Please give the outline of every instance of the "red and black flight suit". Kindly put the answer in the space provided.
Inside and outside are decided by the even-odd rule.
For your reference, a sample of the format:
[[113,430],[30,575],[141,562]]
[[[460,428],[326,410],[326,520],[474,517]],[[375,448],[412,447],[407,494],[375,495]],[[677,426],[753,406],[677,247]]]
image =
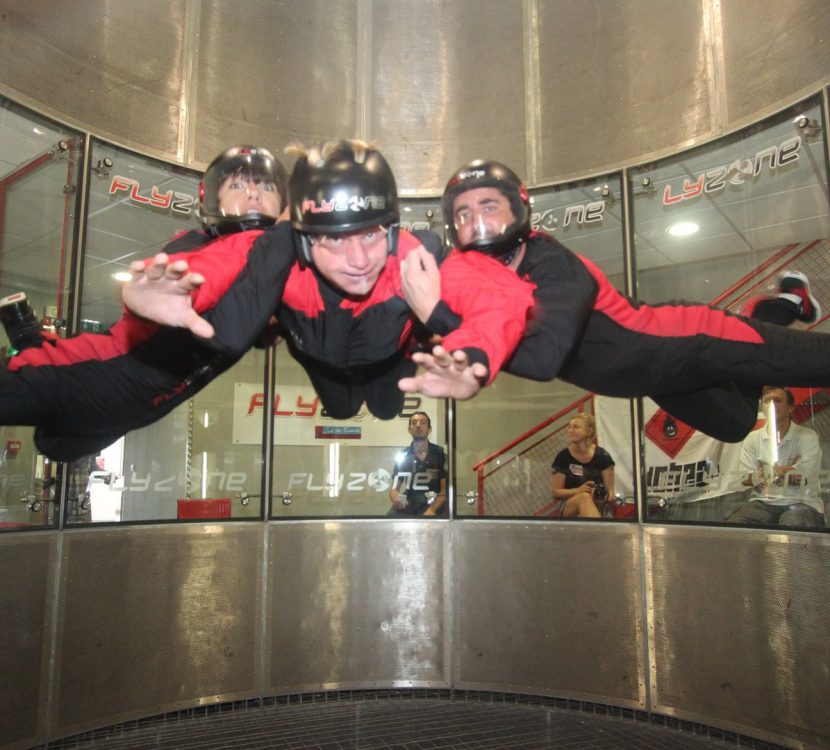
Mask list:
[[[243,283],[235,283],[212,310],[215,324],[227,311],[253,322],[251,329],[258,332],[271,315],[275,314],[293,356],[305,369],[329,416],[342,420],[356,415],[365,401],[370,413],[385,420],[401,413],[404,395],[396,386],[399,378],[414,374],[416,368],[409,355],[430,332],[446,334],[443,345],[466,351],[472,360],[488,362],[497,372],[520,340],[533,299],[531,287],[501,267],[495,275],[470,255],[454,253],[440,265],[442,301],[424,329],[414,318],[403,297],[400,278],[400,262],[420,243],[441,262],[444,250],[441,241],[434,233],[400,231],[396,251],[388,260],[371,294],[355,300],[328,283],[313,266],[293,266],[280,301],[272,256],[279,248],[258,241],[249,255]],[[208,345],[235,356],[246,341],[226,337],[222,331],[233,330],[224,325]]]
[[532,233],[516,273],[534,285],[536,304],[526,335],[504,369],[514,375],[542,381],[557,377],[601,395],[630,398],[648,396],[676,418],[722,441],[738,442],[755,426],[760,390],[765,385],[816,387],[830,386],[830,335],[798,331],[701,304],[670,304],[652,305],[636,302],[617,291],[594,264],[570,251],[547,234]]
[[[286,221],[264,232],[255,230],[224,236],[187,255],[191,270],[202,274],[207,281],[192,294],[194,308],[213,325],[217,334],[210,340],[199,339],[184,329],[160,326],[127,314],[105,334],[84,334],[24,351],[12,359],[8,370],[0,379],[0,424],[35,425],[38,450],[57,460],[70,460],[98,451],[128,431],[157,421],[239,360],[256,341],[275,311],[292,351],[306,369],[328,415],[345,419],[356,414],[365,400],[372,414],[389,420],[402,410],[403,394],[397,389],[397,379],[416,371],[408,355],[416,343],[414,321],[401,292],[399,263],[420,241],[440,256],[440,240],[430,233],[416,236],[401,230],[397,255],[390,256],[373,291],[364,299],[354,301],[331,287],[313,267],[299,268],[294,243],[299,239]],[[447,305],[461,312],[466,323],[447,337],[446,345],[467,350],[471,358],[486,361],[497,371],[520,339],[533,298],[531,288],[512,274],[498,282],[467,256],[459,254],[441,267]]]
[[[127,313],[104,334],[86,334],[44,343],[41,347],[27,349],[13,357],[0,377],[0,424],[36,426],[35,441],[39,450],[55,460],[71,460],[99,451],[129,431],[157,421],[235,363],[248,348],[242,349],[236,357],[216,351],[184,329],[163,327]],[[192,270],[203,273],[209,280],[200,291],[197,307],[211,323],[211,306],[222,296],[244,266],[249,249],[263,231],[253,230],[213,238],[201,232],[190,232],[172,241],[163,249],[173,258],[186,257]],[[294,259],[290,256],[279,270],[284,280]],[[227,314],[223,325],[234,325]]]

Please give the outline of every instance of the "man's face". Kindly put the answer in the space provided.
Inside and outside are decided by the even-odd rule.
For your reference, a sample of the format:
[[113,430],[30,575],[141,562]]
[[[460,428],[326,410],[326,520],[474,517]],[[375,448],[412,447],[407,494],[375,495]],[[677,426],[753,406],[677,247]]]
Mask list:
[[409,423],[409,432],[413,439],[418,439],[422,440],[427,438],[431,430],[428,419],[425,415],[418,413],[411,415]]
[[217,193],[219,208],[223,216],[243,216],[249,213],[259,213],[276,219],[281,212],[280,197],[276,186],[273,182],[259,181],[239,175],[232,175],[224,180]]
[[453,219],[459,243],[462,247],[477,240],[494,238],[503,234],[516,220],[509,201],[496,187],[481,187],[467,191],[456,197],[453,203]]
[[779,389],[772,389],[764,393],[762,400],[764,407],[768,407],[768,405],[773,405],[775,410],[776,424],[781,424],[789,419],[793,408],[788,404],[786,392]]
[[386,230],[380,227],[374,227],[353,233],[311,237],[311,252],[313,263],[324,278],[347,295],[360,297],[369,294],[374,287],[386,263],[388,242]]

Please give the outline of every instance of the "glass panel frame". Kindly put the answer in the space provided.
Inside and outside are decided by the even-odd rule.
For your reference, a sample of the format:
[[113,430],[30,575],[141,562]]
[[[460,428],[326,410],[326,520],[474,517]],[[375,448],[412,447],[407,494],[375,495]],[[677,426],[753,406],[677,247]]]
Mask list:
[[[263,379],[268,352],[254,349],[230,369],[158,422],[128,433],[103,452],[68,464],[70,487],[66,521],[68,525],[186,520],[260,519],[263,460],[261,446],[233,445],[233,408],[236,383]],[[126,271],[132,260],[149,257],[162,250],[170,239],[186,231],[199,229],[198,204],[200,173],[146,157],[99,140],[93,140],[80,309],[81,333],[104,332],[121,317],[120,284],[114,274]]]
[[[430,418],[431,428],[428,440],[448,454],[446,401],[412,395],[405,397],[403,408],[396,418],[386,421],[375,418],[364,407],[354,418],[336,421],[325,412],[304,370],[291,356],[285,345],[277,346],[276,389],[274,408],[274,439],[273,484],[270,515],[271,520],[369,518],[387,518],[399,520],[433,520],[436,516],[393,511],[390,493],[397,480],[413,485],[414,495],[432,491],[420,485],[426,478],[412,477],[408,471],[398,471],[397,459],[411,440],[408,430],[409,417],[417,410],[424,410]],[[401,201],[401,229],[440,231],[442,224],[439,199],[405,199]],[[261,405],[261,395],[249,391],[238,411],[256,419],[256,412],[244,403]],[[251,432],[242,419],[239,432]],[[444,507],[449,509],[449,497]]]
[[[563,502],[552,497],[552,460],[568,443],[567,424],[579,412],[594,413],[593,395],[561,380],[544,383],[531,382],[503,372],[473,400],[456,403],[456,473],[457,515],[461,518],[526,518],[566,520]],[[605,272],[612,284],[624,288],[624,207],[622,201],[622,172],[532,191],[532,227],[550,234],[573,251],[591,260]],[[608,503],[600,502],[597,507],[601,520],[634,520],[634,486],[620,487],[615,484]],[[629,426],[627,446],[619,451],[633,455],[633,437]],[[597,439],[602,446],[605,437],[599,423]]]
[[[178,499],[222,501],[222,517],[244,519],[386,517],[396,456],[408,440],[406,419],[422,405],[433,420],[432,438],[447,451],[451,470],[450,491],[454,517],[546,518],[549,461],[523,458],[514,438],[540,429],[539,413],[557,414],[559,438],[546,437],[537,450],[541,455],[563,437],[562,425],[576,410],[596,408],[597,402],[581,401],[584,393],[560,381],[538,385],[504,374],[472,402],[457,403],[409,398],[400,416],[358,450],[350,431],[356,426],[335,424],[312,408],[316,398],[305,375],[284,351],[254,351],[204,391],[159,423],[131,434],[108,455],[59,466],[35,452],[31,428],[1,427],[5,448],[0,474],[0,529],[55,526],[54,494],[66,475],[66,524],[91,523],[91,498],[105,496],[111,522],[169,521],[179,516]],[[819,93],[763,121],[693,149],[614,174],[533,190],[533,223],[598,264],[618,289],[635,269],[638,298],[655,302],[672,297],[711,300],[737,310],[751,291],[769,291],[776,271],[796,261],[804,264],[820,302],[830,294],[830,279],[825,274],[829,226],[826,113]],[[2,151],[16,155],[0,178],[5,224],[32,229],[46,215],[60,219],[35,242],[58,254],[57,277],[30,284],[20,265],[5,262],[0,270],[0,296],[25,287],[37,311],[59,336],[77,303],[81,331],[102,331],[120,315],[117,285],[108,278],[112,271],[161,248],[185,215],[194,227],[197,173],[92,138],[87,186],[81,178],[83,135],[2,98]],[[736,494],[741,475],[722,467],[731,460],[707,456],[686,466],[645,461],[642,517],[649,522],[719,524],[726,487]],[[600,442],[613,439],[624,506],[615,517],[632,518],[634,453],[646,446],[632,445],[631,402],[610,399],[599,419]],[[531,508],[489,508],[478,466],[488,458],[506,478],[539,501]],[[403,198],[403,227],[442,228],[440,198]],[[699,219],[714,208],[719,222],[686,242],[687,261],[663,230],[677,218]],[[265,418],[275,418],[273,496],[263,510],[263,446],[255,440]],[[803,393],[798,407],[826,445],[830,431],[827,393]],[[285,418],[319,417],[320,435],[305,446],[281,444]],[[269,362],[277,362],[280,372],[273,416],[260,403],[241,435],[238,422],[262,395]],[[84,254],[76,260],[77,207],[85,189],[88,193]],[[626,209],[633,217],[633,268],[626,268],[622,233]],[[648,401],[634,403],[657,433],[677,427],[655,419]],[[22,230],[3,249],[4,262],[10,247],[28,248],[27,261],[40,262]],[[8,210],[5,203],[27,184],[33,197],[26,208]],[[630,205],[623,205],[620,174],[629,179]],[[81,289],[74,289],[74,261],[81,264]],[[823,476],[830,476],[830,452],[824,450]],[[54,276],[54,262],[40,261],[42,269]],[[160,461],[157,452],[160,443],[171,446]],[[2,179],[18,168],[21,173],[7,184]],[[356,427],[362,435],[369,435],[365,421]],[[823,318],[815,328],[826,332],[828,324]]]
[[[61,331],[73,303],[72,264],[84,138],[83,134],[30,111],[0,96],[0,298],[23,291],[45,333],[57,336]],[[51,527],[57,524],[55,497],[59,482],[58,465],[39,453],[34,443],[34,427],[0,426],[0,530]],[[16,353],[0,327],[0,355],[4,358]]]
[[[775,295],[777,277],[789,268],[805,272],[810,279],[814,296],[826,303],[830,294],[830,279],[826,272],[830,255],[830,211],[828,207],[826,125],[821,97],[815,96],[749,127],[702,146],[632,170],[632,182],[638,297],[648,303],[679,298],[706,301],[739,313],[755,295]],[[649,400],[644,400],[646,521],[720,525],[753,497],[740,457],[741,444],[719,443],[673,419]],[[818,432],[824,455],[822,469],[830,467],[830,428],[820,416],[830,397],[822,390],[798,389],[795,418]],[[674,236],[669,230],[685,223],[691,234]],[[824,317],[809,328],[822,332],[830,330]],[[797,322],[792,327],[804,329],[808,325]],[[826,489],[821,494],[822,505],[826,504]]]

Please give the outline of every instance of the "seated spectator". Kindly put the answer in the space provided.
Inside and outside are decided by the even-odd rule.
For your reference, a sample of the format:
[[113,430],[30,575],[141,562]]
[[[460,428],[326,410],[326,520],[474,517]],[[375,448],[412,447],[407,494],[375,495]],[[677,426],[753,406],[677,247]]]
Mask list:
[[431,430],[431,419],[425,412],[417,411],[412,414],[409,421],[409,431],[413,442],[397,456],[393,474],[394,478],[389,494],[392,506],[387,515],[447,516],[447,508],[445,454],[443,448],[428,441]]
[[596,444],[596,429],[594,416],[579,413],[570,420],[568,428],[569,445],[558,453],[553,462],[552,494],[554,499],[560,501],[552,514],[567,517],[601,518],[608,500],[614,496],[614,460],[608,452]]
[[762,395],[762,404],[774,414],[775,438],[770,427],[754,430],[742,442],[740,458],[740,471],[745,477],[742,484],[752,487],[750,500],[733,511],[726,521],[732,523],[802,527],[818,527],[826,525],[818,478],[821,461],[821,450],[817,432],[792,421],[794,398],[790,390],[779,387],[766,387]]

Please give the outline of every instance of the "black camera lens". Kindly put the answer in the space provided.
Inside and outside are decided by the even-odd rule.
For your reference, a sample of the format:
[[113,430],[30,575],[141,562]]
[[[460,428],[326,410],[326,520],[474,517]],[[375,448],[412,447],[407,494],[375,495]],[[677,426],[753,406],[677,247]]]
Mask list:
[[608,488],[603,484],[599,483],[594,486],[593,493],[593,498],[595,501],[602,502],[608,499]]

